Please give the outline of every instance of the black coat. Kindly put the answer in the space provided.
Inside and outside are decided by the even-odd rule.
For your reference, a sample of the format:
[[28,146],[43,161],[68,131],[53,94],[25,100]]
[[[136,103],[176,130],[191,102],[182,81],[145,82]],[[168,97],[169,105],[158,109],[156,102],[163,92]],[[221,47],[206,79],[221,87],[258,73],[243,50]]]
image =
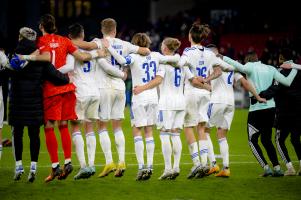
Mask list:
[[[290,87],[285,86],[280,84],[270,86],[267,90],[260,93],[260,96],[269,99],[274,97],[276,105],[276,116],[275,127],[281,129],[287,128],[289,127],[297,130],[301,130],[301,114],[300,116],[301,110],[301,71],[298,70],[297,74],[295,78]],[[290,69],[283,69],[280,71],[284,76],[288,76],[291,71]]]
[[[69,83],[69,79],[68,76],[63,74],[56,70],[54,66],[48,62],[38,62],[32,61],[23,69],[19,71],[10,71],[6,70],[10,76],[10,80],[11,86],[9,96],[10,97],[9,104],[9,124],[13,126],[18,126],[41,125],[44,123],[43,116],[43,81],[47,80],[57,85],[63,85]],[[27,40],[23,39],[18,45],[16,51],[17,54],[29,54],[33,52],[36,48],[34,42]]]

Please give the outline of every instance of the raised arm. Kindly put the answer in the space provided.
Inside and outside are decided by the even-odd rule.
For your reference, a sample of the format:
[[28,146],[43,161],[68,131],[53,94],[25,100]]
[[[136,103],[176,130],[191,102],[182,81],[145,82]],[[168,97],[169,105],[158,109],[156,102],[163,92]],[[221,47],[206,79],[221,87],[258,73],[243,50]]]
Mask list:
[[65,74],[69,72],[74,70],[75,60],[73,56],[69,54],[68,53],[66,60],[66,64],[58,69],[61,73]]
[[274,70],[274,79],[282,84],[286,86],[290,86],[292,83],[297,73],[297,70],[296,69],[292,69],[289,75],[286,77],[280,73],[280,72],[275,69]]
[[243,65],[240,63],[226,56],[223,56],[223,61],[224,61],[229,64],[235,68],[234,70],[240,71],[241,72],[247,74],[249,73],[249,69],[244,65]]
[[98,59],[97,62],[99,66],[100,67],[108,74],[115,77],[120,78],[124,80],[126,79],[127,75],[127,73],[122,71],[108,63],[105,59],[101,58],[102,59]]

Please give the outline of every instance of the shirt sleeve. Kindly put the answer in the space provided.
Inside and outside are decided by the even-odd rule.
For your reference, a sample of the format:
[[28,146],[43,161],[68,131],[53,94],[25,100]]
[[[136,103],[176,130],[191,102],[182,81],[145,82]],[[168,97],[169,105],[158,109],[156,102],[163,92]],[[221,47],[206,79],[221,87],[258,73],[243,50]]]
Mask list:
[[156,73],[156,76],[162,76],[160,77],[164,78],[166,71],[164,65],[159,65],[158,69]]
[[159,59],[159,63],[165,64],[165,63],[169,62],[174,63],[178,63],[180,59],[180,56],[178,54],[172,55],[165,55],[165,56],[159,53],[157,55]]
[[290,86],[294,79],[297,73],[297,70],[296,69],[292,69],[289,75],[286,77],[274,68],[273,67],[274,73],[274,79],[282,84],[286,86]]
[[128,65],[132,65],[135,61],[134,56],[131,54],[127,56],[125,56],[126,63],[124,64]]
[[195,76],[193,74],[187,66],[184,66],[183,69],[185,74],[185,78],[187,78],[189,80],[193,78]]
[[73,56],[69,54],[68,54],[66,58],[66,64],[58,69],[61,73],[65,74],[74,70],[75,60]]
[[242,78],[244,77],[239,73],[235,72],[237,73],[234,73],[234,81],[237,82]]
[[129,42],[125,41],[124,42],[124,43],[129,52],[128,51],[129,55],[131,53],[137,53],[139,49],[139,46],[134,45]]
[[179,61],[179,65],[180,67],[184,67],[185,65],[189,65],[188,58],[189,57],[185,54],[183,54],[180,59]]
[[67,51],[69,54],[73,54],[77,49],[77,47],[72,43],[70,39],[66,38]]
[[104,58],[99,58],[101,59],[97,59],[97,62],[100,68],[101,67],[107,74],[111,74],[110,75],[115,77],[122,78],[124,77],[124,72],[123,72],[117,68],[108,63]]
[[101,49],[102,48],[102,44],[100,39],[96,38],[91,41],[94,42],[97,46],[98,49]]
[[251,70],[250,66],[246,64],[247,65],[242,65],[242,64],[226,56],[223,56],[223,61],[224,61],[234,67],[235,69],[236,70],[246,74],[248,74],[252,71]]

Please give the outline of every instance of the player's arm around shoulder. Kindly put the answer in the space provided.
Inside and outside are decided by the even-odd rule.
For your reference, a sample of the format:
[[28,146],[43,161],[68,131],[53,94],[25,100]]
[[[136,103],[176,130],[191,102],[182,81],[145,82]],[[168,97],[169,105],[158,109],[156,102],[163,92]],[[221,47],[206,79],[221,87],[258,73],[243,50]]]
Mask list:
[[64,74],[62,73],[58,70],[50,63],[45,63],[43,67],[43,79],[51,82],[56,85],[64,85],[69,83],[70,81],[70,80],[67,74]]

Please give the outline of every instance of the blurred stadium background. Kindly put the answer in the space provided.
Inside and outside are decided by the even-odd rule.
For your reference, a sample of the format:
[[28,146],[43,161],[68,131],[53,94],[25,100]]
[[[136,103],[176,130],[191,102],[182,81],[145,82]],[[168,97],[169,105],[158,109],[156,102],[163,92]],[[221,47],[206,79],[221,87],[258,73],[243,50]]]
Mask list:
[[[85,27],[86,39],[88,41],[100,36],[100,22],[103,18],[110,17],[115,18],[118,23],[118,36],[123,39],[130,40],[133,34],[137,32],[146,32],[151,36],[152,42],[151,50],[159,50],[159,46],[164,37],[171,36],[179,38],[182,42],[180,52],[189,45],[187,38],[187,34],[191,24],[196,21],[209,24],[213,30],[209,38],[204,45],[211,43],[215,44],[219,47],[222,54],[233,57],[241,62],[244,62],[244,56],[247,51],[255,50],[263,62],[272,65],[277,66],[278,62],[278,54],[282,47],[286,47],[294,50],[295,62],[301,63],[301,26],[301,22],[298,16],[298,7],[296,1],[285,1],[281,2],[252,0],[248,1],[235,1],[231,0],[225,1],[197,0],[133,0],[129,1],[111,0],[26,0],[22,1],[10,0],[1,0],[0,15],[0,48],[4,48],[8,52],[12,52],[16,45],[19,28],[25,26],[38,30],[37,23],[41,15],[45,13],[51,13],[56,17],[59,34],[66,35],[67,26],[75,22],[81,23]],[[238,87],[235,94],[237,107],[248,107],[248,96],[243,90]],[[130,87],[130,80],[128,80],[128,90]]]

